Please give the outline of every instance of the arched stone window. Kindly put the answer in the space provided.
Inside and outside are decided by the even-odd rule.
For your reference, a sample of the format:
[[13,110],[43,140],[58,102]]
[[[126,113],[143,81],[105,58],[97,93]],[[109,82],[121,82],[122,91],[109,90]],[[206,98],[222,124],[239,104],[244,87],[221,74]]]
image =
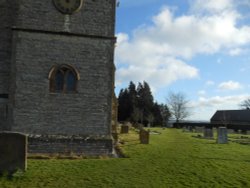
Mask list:
[[50,71],[49,75],[50,85],[50,92],[63,93],[69,93],[76,92],[77,90],[77,83],[80,78],[78,71],[73,67],[69,65],[60,65],[58,66],[53,66]]

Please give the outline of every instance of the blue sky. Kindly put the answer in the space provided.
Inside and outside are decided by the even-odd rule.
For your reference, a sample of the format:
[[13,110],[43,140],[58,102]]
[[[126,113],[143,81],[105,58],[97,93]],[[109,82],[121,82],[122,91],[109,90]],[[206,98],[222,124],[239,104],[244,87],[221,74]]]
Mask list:
[[136,83],[144,81],[148,82],[152,90],[155,100],[160,103],[165,103],[168,92],[183,92],[191,102],[189,104],[192,110],[192,115],[188,119],[203,120],[209,120],[216,110],[229,109],[239,109],[239,103],[245,99],[250,98],[250,0],[177,0],[173,1],[167,0],[120,0],[120,4],[117,9],[116,22],[116,26],[117,46],[115,50],[116,78],[116,93],[119,93],[120,89],[128,86],[129,81]]

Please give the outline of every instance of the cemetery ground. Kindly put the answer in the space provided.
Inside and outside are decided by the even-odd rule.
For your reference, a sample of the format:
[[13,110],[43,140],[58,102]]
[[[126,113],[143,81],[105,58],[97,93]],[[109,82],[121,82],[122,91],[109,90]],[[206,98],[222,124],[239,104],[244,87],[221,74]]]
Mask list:
[[[95,187],[106,188],[126,188],[141,187],[145,188],[184,187],[217,187],[221,188],[230,187],[240,187],[245,188],[250,187],[250,145],[230,141],[229,144],[216,144],[214,140],[210,140],[194,137],[198,133],[186,133],[179,129],[152,129],[162,134],[150,134],[150,145],[145,145],[139,144],[137,133],[133,130],[128,134],[124,134],[120,135],[122,151],[126,157],[122,158],[84,159],[77,159],[73,160],[67,159],[28,159],[28,169],[25,173],[17,172],[13,177],[9,178],[5,176],[0,177],[0,187],[26,188],[33,187],[53,188],[57,187],[61,188],[66,187],[97,188]],[[233,135],[234,140],[237,136]]]

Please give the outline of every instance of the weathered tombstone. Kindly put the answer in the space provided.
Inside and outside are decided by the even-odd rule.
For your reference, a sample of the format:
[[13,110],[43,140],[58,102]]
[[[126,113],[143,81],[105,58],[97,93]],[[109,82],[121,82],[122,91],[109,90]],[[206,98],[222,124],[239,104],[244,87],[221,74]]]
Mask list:
[[187,126],[184,126],[182,129],[183,132],[189,132],[189,130]]
[[139,134],[140,138],[140,143],[143,144],[149,144],[149,131],[147,131],[143,129],[141,129]]
[[232,129],[229,129],[227,130],[228,134],[234,134],[236,132]]
[[247,131],[247,135],[250,135],[250,131]]
[[25,171],[27,168],[27,144],[28,140],[26,135],[18,133],[10,132],[0,132],[0,173],[8,172],[10,174],[14,173],[15,171],[19,169]]
[[213,129],[209,128],[205,128],[204,131],[204,138],[211,139],[213,139]]
[[122,125],[121,128],[121,134],[125,134],[129,133],[129,126],[127,125]]
[[195,132],[198,133],[203,133],[204,131],[204,127],[200,127],[196,126],[195,128]]
[[192,126],[188,126],[188,128],[189,132],[193,132],[193,127]]
[[220,144],[224,144],[228,143],[228,141],[227,128],[225,127],[219,127],[217,131],[217,143]]

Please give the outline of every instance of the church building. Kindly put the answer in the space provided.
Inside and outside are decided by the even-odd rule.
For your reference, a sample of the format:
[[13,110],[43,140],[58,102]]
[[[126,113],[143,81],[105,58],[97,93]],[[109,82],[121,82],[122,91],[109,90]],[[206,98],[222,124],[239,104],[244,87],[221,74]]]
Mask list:
[[0,0],[0,126],[0,130],[19,132],[29,135],[29,152],[40,153],[67,152],[83,153],[89,155],[109,154],[112,152],[111,119],[112,98],[114,87],[114,46],[116,41],[115,34],[115,16],[116,0]]

